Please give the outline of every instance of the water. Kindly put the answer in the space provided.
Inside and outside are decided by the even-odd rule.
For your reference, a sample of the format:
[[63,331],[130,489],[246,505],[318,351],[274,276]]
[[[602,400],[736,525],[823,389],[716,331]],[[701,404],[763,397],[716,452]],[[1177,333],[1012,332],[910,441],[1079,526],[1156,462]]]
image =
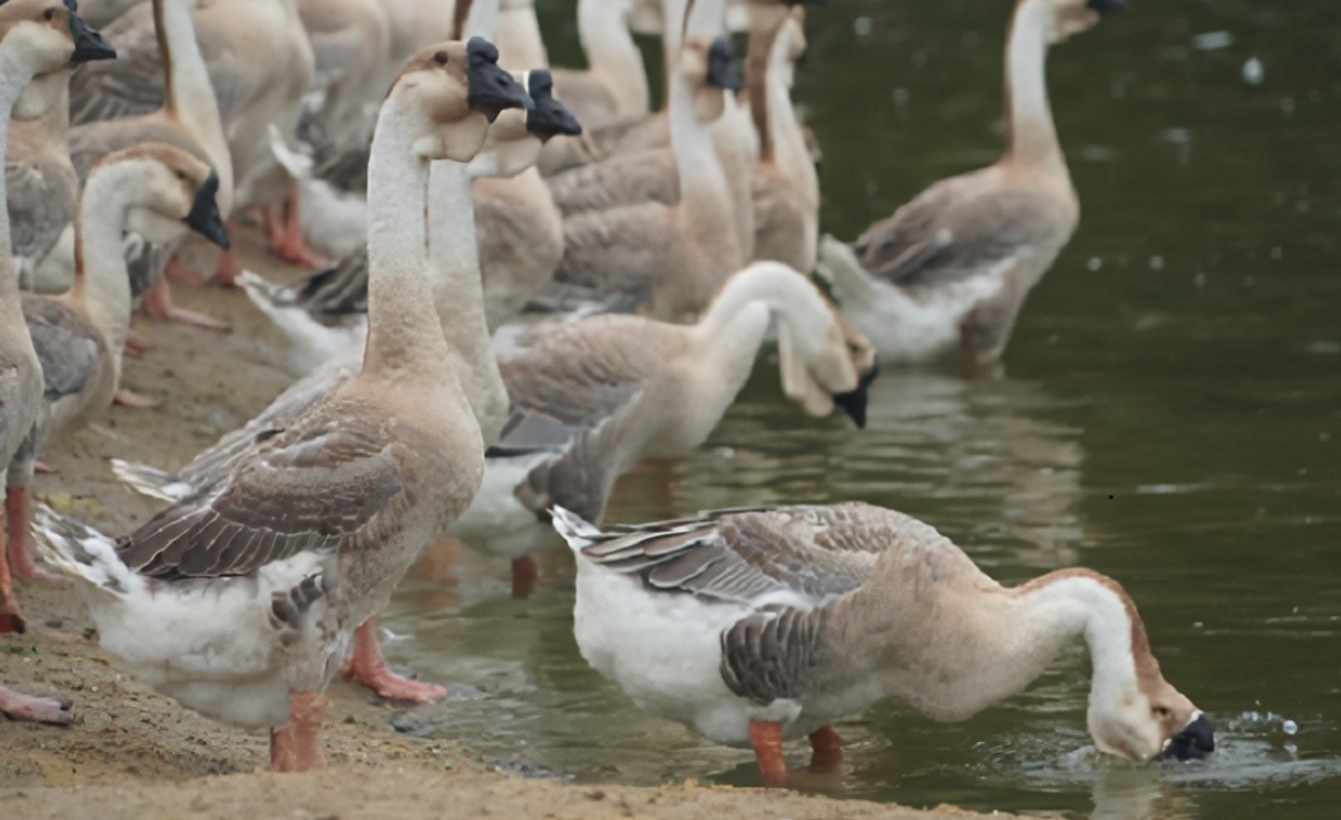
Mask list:
[[[1027,692],[960,725],[936,725],[894,703],[878,705],[836,727],[849,743],[842,796],[1113,820],[1148,818],[1335,818],[1341,805],[1341,585],[1336,582],[1341,528],[1341,207],[1336,169],[1341,166],[1341,10],[1330,3],[1162,0],[1140,3],[1052,52],[1049,67],[1052,101],[1084,212],[1078,233],[1026,306],[1000,374],[971,377],[935,370],[888,373],[875,385],[869,429],[858,434],[839,421],[813,422],[783,400],[768,358],[709,444],[689,459],[642,467],[619,485],[608,516],[611,521],[639,521],[734,504],[861,499],[901,509],[937,526],[997,578],[1013,583],[1061,566],[1085,565],[1120,579],[1140,606],[1166,677],[1214,717],[1221,749],[1205,763],[1139,767],[1097,756],[1085,732],[1086,658],[1068,654]],[[405,584],[385,625],[404,636],[387,647],[392,658],[455,688],[448,703],[399,715],[404,728],[462,742],[494,759],[586,781],[649,783],[692,776],[740,786],[758,783],[751,754],[708,744],[680,727],[644,716],[580,660],[571,635],[571,560],[558,548],[543,555],[544,584],[529,601],[511,601],[504,563],[441,547]],[[811,53],[796,90],[824,147],[824,227],[848,239],[933,180],[990,162],[1000,147],[1000,52],[1008,2],[847,0],[811,11]],[[557,62],[573,54],[570,4],[541,4]]]

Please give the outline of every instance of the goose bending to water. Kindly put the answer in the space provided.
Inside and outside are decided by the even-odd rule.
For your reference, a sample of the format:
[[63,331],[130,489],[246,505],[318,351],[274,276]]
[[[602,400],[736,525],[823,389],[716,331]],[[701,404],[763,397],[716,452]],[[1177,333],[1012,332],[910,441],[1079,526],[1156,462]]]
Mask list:
[[554,510],[554,524],[578,559],[573,629],[582,655],[598,672],[618,683],[639,707],[686,724],[717,743],[754,746],[765,785],[783,785],[787,775],[782,739],[810,736],[816,768],[833,768],[841,759],[841,741],[829,724],[882,698],[898,697],[937,721],[959,721],[1027,687],[1065,647],[1083,638],[1094,665],[1087,722],[1099,750],[1136,761],[1200,758],[1214,749],[1212,726],[1191,701],[1163,679],[1135,605],[1116,581],[1085,569],[1062,569],[1015,588],[1001,587],[937,530],[903,514],[862,503],[706,513],[676,521],[602,531],[563,509]]
[[[72,7],[61,0],[12,0],[0,6],[0,153],[7,153],[11,120],[31,120],[43,115],[61,98],[71,64],[107,57],[110,50],[103,39],[77,16]],[[41,411],[43,392],[42,368],[23,319],[9,216],[0,214],[0,464],[9,465]],[[69,702],[23,695],[0,686],[0,713],[9,718],[61,724],[72,722]],[[8,522],[0,520],[0,633],[24,632],[27,626],[12,587]],[[0,180],[0,200],[5,200],[7,176]]]
[[511,404],[511,416],[498,444],[489,450],[483,488],[452,530],[463,541],[514,558],[514,578],[520,588],[535,571],[529,555],[542,541],[547,508],[558,503],[594,520],[600,518],[615,480],[644,457],[679,457],[705,441],[747,380],[770,325],[777,319],[784,391],[814,416],[829,415],[837,405],[864,425],[866,388],[874,376],[874,360],[867,342],[844,325],[836,311],[806,278],[784,265],[769,262],[753,264],[731,277],[694,326],[677,325],[629,315],[604,314],[556,326],[541,326],[520,338],[516,349],[500,354],[499,366]]
[[26,546],[29,524],[28,490],[37,457],[51,441],[78,431],[111,404],[120,380],[123,352],[133,309],[130,283],[121,239],[134,211],[141,208],[162,219],[179,221],[225,248],[229,243],[215,198],[220,180],[210,167],[185,151],[165,144],[143,143],[108,155],[88,173],[76,216],[75,280],[69,292],[52,298],[25,294],[22,300],[23,315],[42,366],[45,385],[43,407],[24,442],[9,464],[5,501],[11,553],[18,573],[36,577],[41,572],[33,565]]
[[883,221],[873,224],[851,248],[827,236],[821,244],[819,271],[829,279],[847,314],[870,337],[886,360],[927,361],[961,351],[981,363],[996,360],[1004,350],[1024,299],[1071,237],[1079,219],[1079,207],[1053,123],[1044,77],[1047,48],[1097,24],[1101,13],[1125,6],[1125,0],[1019,0],[1015,9],[1006,52],[1008,147],[1002,159],[988,168],[937,182]]
[[44,509],[39,527],[47,560],[75,579],[99,629],[102,644],[165,693],[206,714],[246,725],[271,727],[271,768],[299,771],[321,765],[322,692],[344,658],[357,627],[358,656],[368,654],[372,615],[385,604],[401,575],[469,502],[483,473],[483,447],[479,425],[456,375],[460,350],[449,346],[434,308],[426,261],[425,208],[431,159],[467,162],[480,148],[499,109],[524,105],[524,91],[497,64],[494,46],[479,39],[435,45],[411,57],[382,106],[375,129],[370,168],[370,247],[369,336],[361,371],[282,429],[267,431],[224,480],[160,513],[131,535],[115,541]]

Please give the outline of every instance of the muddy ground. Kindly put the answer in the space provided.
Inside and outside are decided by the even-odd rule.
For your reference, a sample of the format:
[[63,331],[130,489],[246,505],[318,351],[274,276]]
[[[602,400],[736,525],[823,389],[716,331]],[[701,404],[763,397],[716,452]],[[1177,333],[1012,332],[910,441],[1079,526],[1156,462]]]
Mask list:
[[[123,673],[114,659],[98,648],[92,625],[72,587],[19,583],[19,595],[30,625],[27,635],[0,635],[0,681],[24,692],[61,694],[74,700],[75,724],[60,728],[0,720],[0,816],[7,818],[286,818],[300,820],[398,817],[646,818],[945,818],[974,816],[947,807],[928,812],[788,792],[705,787],[686,782],[651,788],[578,785],[505,773],[460,745],[403,738],[388,725],[392,709],[340,680],[331,687],[324,735],[330,769],[301,775],[268,774],[268,737],[200,717]],[[154,347],[140,359],[127,361],[123,384],[164,402],[158,409],[143,411],[113,407],[88,429],[54,447],[44,458],[59,473],[37,477],[35,490],[54,505],[113,533],[126,532],[160,506],[117,483],[107,463],[114,456],[174,469],[259,410],[291,380],[278,365],[282,339],[239,290],[175,287],[178,302],[233,322],[233,332],[222,334],[137,318],[134,331]],[[239,235],[243,264],[271,276],[298,275],[274,263],[259,247],[256,234]]]

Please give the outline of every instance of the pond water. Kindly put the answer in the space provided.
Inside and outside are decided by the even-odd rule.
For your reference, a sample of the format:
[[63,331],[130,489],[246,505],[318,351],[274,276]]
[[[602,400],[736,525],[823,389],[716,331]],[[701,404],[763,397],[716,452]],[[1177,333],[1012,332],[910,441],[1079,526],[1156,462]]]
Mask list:
[[[1011,584],[1062,566],[1085,565],[1120,579],[1139,604],[1166,677],[1213,716],[1221,748],[1204,763],[1138,767],[1099,757],[1086,734],[1087,660],[1077,649],[1026,692],[959,725],[936,725],[896,703],[878,705],[836,726],[848,742],[843,796],[1093,818],[1335,818],[1341,810],[1341,214],[1341,10],[1336,4],[1255,0],[1143,1],[1053,51],[1049,64],[1051,99],[1084,213],[1076,236],[1027,303],[1000,373],[971,375],[933,370],[886,372],[875,385],[869,429],[859,432],[836,420],[814,423],[783,400],[770,354],[708,445],[690,458],[640,467],[618,486],[607,520],[634,522],[739,504],[866,500],[917,515],[951,537],[992,575]],[[645,716],[581,661],[571,635],[572,564],[562,548],[542,555],[543,584],[529,600],[511,600],[505,563],[443,546],[406,580],[384,625],[399,636],[387,645],[390,658],[454,688],[446,703],[397,715],[405,729],[462,742],[526,771],[643,784],[690,776],[738,786],[758,783],[751,753],[717,747],[674,725]],[[823,146],[824,227],[847,240],[930,182],[992,161],[1001,147],[1000,54],[1010,4],[1004,0],[844,0],[810,12],[811,51],[795,89]],[[571,2],[540,4],[556,62],[574,58]]]

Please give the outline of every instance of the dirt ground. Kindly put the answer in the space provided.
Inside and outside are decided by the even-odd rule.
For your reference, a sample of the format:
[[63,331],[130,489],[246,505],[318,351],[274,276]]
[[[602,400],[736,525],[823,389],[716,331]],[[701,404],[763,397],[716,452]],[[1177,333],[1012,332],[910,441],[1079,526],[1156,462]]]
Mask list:
[[[0,635],[0,681],[23,692],[60,694],[74,700],[75,724],[61,728],[0,720],[0,816],[7,818],[286,818],[300,820],[398,817],[639,818],[948,818],[977,816],[946,807],[927,812],[789,792],[705,787],[687,783],[651,788],[581,786],[499,772],[465,747],[401,737],[389,725],[390,708],[343,681],[331,686],[324,735],[330,769],[299,775],[268,774],[268,737],[207,719],[177,705],[122,672],[115,660],[98,648],[91,624],[72,587],[20,583],[18,592],[30,626],[26,635]],[[232,321],[233,332],[222,334],[137,318],[134,331],[154,347],[139,360],[127,360],[123,384],[164,402],[152,411],[111,408],[93,426],[44,455],[57,474],[39,476],[34,490],[51,503],[112,533],[126,532],[160,506],[119,484],[107,462],[115,456],[174,469],[254,414],[291,381],[278,365],[282,339],[239,290],[178,288],[174,291],[180,304]],[[278,266],[258,247],[256,235],[243,233],[238,239],[244,264],[272,276],[298,273]]]

